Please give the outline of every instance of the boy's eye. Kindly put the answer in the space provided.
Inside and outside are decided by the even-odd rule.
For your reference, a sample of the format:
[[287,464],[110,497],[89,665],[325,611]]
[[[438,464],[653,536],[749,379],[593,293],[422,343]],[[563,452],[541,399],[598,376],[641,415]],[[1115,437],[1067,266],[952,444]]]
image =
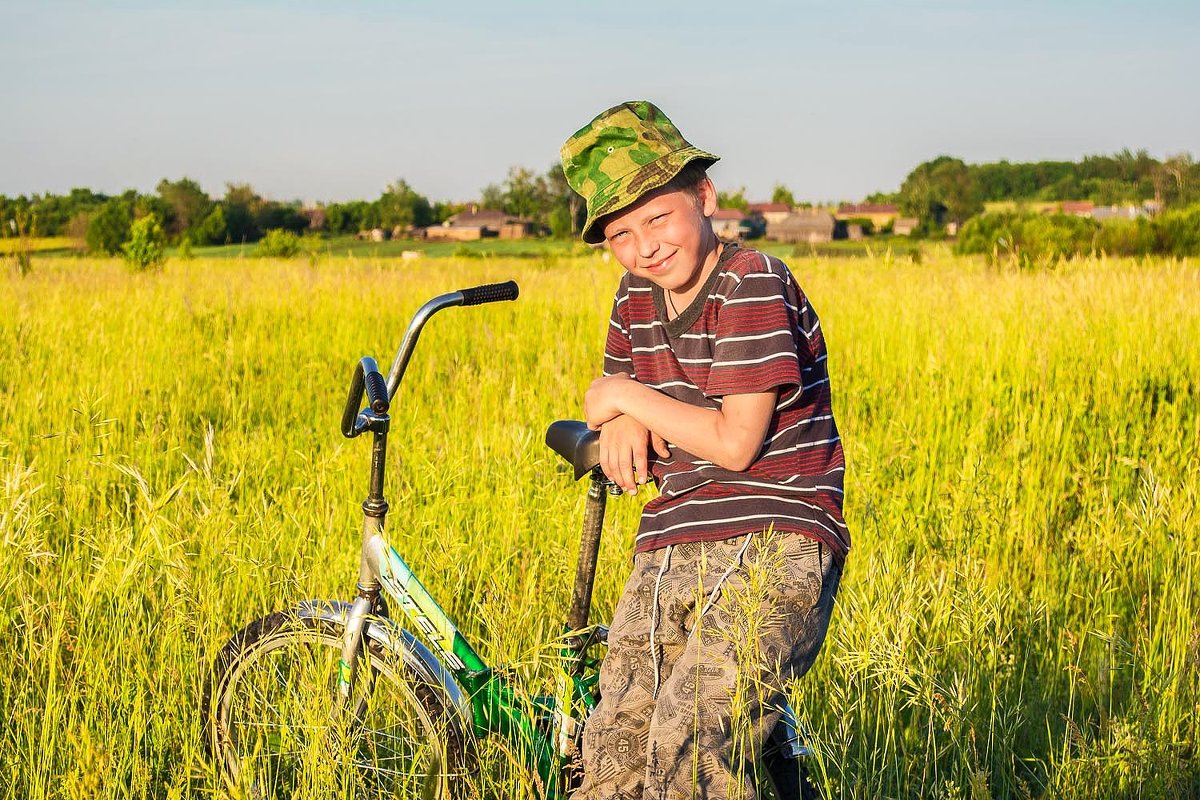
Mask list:
[[619,231],[609,237],[609,241],[617,242],[623,240],[627,235],[628,231]]

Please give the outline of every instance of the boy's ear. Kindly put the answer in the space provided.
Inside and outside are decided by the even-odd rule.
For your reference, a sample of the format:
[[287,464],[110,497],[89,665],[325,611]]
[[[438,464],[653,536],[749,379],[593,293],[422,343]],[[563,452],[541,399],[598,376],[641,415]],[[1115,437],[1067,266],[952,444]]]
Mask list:
[[714,215],[717,208],[717,193],[714,185],[709,177],[705,176],[697,187],[698,191],[697,196],[703,215],[710,218]]

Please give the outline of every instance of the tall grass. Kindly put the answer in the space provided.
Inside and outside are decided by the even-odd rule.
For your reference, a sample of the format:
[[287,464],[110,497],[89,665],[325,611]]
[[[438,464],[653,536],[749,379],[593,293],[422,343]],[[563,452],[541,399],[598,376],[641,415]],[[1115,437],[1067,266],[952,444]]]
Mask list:
[[[312,263],[200,259],[170,263],[161,274],[131,275],[117,261],[41,259],[27,277],[0,275],[0,638],[9,665],[0,681],[0,798],[204,797],[217,791],[202,750],[197,707],[207,665],[225,638],[250,619],[304,598],[351,595],[357,560],[359,503],[366,493],[367,446],[336,434],[352,363],[364,353],[389,363],[404,325],[423,300],[441,291],[514,277],[523,289],[518,303],[446,311],[430,322],[396,402],[389,464],[389,537],[488,659],[541,678],[542,644],[556,634],[568,599],[583,495],[540,441],[550,420],[579,416],[582,393],[596,369],[617,267],[589,258],[384,260],[324,257]],[[849,462],[847,512],[855,542],[824,654],[793,694],[817,746],[826,793],[848,797],[1173,797],[1199,793],[1200,649],[1197,498],[1200,480],[1200,268],[1189,262],[1084,259],[1035,273],[998,270],[940,252],[918,265],[884,256],[856,261],[796,259],[792,266],[820,313],[831,350],[834,400]],[[637,500],[619,500],[612,508],[595,594],[598,614],[609,615],[628,567]]]

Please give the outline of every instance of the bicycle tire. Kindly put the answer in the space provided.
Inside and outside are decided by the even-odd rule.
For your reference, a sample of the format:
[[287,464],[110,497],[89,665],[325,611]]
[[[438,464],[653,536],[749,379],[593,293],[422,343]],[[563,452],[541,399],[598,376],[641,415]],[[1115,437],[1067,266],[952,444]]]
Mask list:
[[800,759],[787,757],[777,752],[769,752],[762,757],[761,764],[765,771],[767,780],[759,789],[766,789],[761,794],[776,800],[820,800],[820,794],[809,778],[806,767]]
[[206,748],[227,786],[236,793],[253,798],[345,797],[360,800],[387,798],[453,799],[462,777],[463,738],[441,688],[430,683],[379,642],[366,637],[348,713],[336,722],[332,711],[342,643],[342,625],[328,620],[277,612],[251,622],[228,642],[218,654],[202,702]]

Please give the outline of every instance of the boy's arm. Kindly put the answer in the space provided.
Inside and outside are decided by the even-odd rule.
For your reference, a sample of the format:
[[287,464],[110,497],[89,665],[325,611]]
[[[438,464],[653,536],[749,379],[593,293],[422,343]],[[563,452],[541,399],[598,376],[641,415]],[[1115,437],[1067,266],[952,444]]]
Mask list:
[[621,415],[627,416],[658,436],[700,458],[732,471],[744,471],[754,461],[762,447],[777,399],[777,388],[763,392],[725,395],[720,410],[707,409],[677,400],[619,373],[592,381],[585,397],[585,415],[589,426],[603,431],[603,426]]
[[[638,485],[650,481],[649,458],[652,450],[663,458],[668,458],[670,453],[663,438],[653,433],[644,425],[625,415],[619,415],[600,426],[600,464],[605,474],[626,492],[636,493]],[[618,288],[610,317],[604,357],[604,375],[622,374],[634,378],[631,337],[624,318],[623,310],[628,297],[627,286],[628,276],[624,276]]]

